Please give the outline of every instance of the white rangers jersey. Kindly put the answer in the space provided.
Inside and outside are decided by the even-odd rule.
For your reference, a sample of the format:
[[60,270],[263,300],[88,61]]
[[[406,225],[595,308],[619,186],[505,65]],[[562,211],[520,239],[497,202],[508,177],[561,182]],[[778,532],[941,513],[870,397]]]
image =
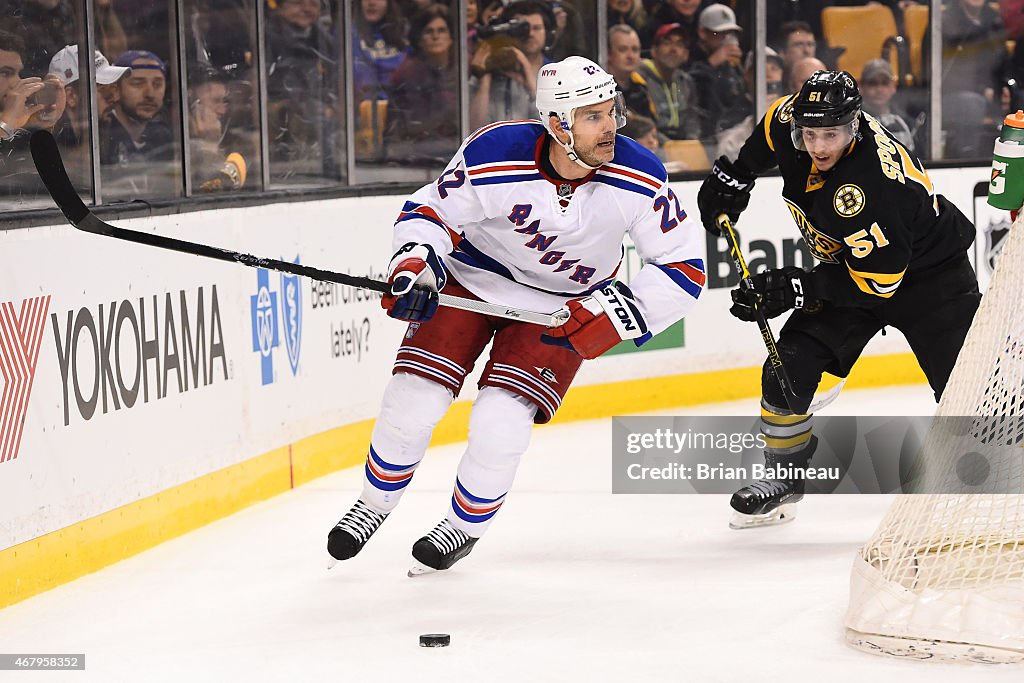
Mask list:
[[430,244],[456,280],[484,301],[547,313],[556,311],[570,299],[584,296],[615,279],[624,258],[623,236],[628,232],[644,265],[629,284],[654,335],[685,316],[698,299],[706,280],[701,247],[703,228],[686,214],[674,192],[668,187],[666,170],[656,156],[633,140],[618,135],[614,159],[580,180],[569,182],[548,177],[539,161],[548,134],[538,121],[499,122],[485,127],[466,140],[441,177],[412,194],[395,223],[394,248],[409,242]]

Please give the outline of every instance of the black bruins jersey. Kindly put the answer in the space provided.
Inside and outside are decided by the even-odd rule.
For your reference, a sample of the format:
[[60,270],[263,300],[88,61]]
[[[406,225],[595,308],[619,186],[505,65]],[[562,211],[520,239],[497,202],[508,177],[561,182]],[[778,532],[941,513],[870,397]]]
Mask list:
[[905,276],[937,266],[961,256],[974,239],[974,227],[958,208],[936,193],[924,166],[871,115],[860,114],[859,135],[836,165],[829,172],[818,172],[809,154],[795,148],[791,137],[792,103],[796,94],[779,99],[772,105],[739,152],[739,161],[758,175],[778,165],[784,181],[783,197],[812,255],[821,262],[814,270],[819,296],[839,305],[873,306],[893,296]]

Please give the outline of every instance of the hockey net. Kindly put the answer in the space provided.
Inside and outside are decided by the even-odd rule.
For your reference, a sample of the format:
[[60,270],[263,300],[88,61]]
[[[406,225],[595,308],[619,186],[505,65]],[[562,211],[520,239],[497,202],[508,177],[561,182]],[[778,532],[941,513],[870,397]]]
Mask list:
[[915,478],[916,490],[944,492],[901,495],[855,559],[852,573],[850,603],[846,617],[847,639],[852,645],[872,652],[908,658],[1003,662],[1024,662],[1024,494],[1024,390],[1024,315],[1020,315],[1024,273],[1024,219],[1018,218],[1003,247],[993,276],[937,410],[936,418],[925,438],[921,469]]

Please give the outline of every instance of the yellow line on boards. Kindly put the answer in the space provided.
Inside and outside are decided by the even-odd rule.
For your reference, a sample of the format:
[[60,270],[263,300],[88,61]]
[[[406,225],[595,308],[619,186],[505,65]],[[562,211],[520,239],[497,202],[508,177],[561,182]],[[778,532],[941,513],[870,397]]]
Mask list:
[[[374,420],[365,420],[320,433],[66,527],[0,551],[0,609],[95,571],[326,474],[363,463]],[[560,423],[759,397],[760,368],[742,368],[577,387],[570,390],[553,423]],[[848,389],[922,383],[924,376],[911,354],[862,357],[847,383]],[[466,440],[471,403],[464,401],[455,403],[435,430],[431,445],[436,446]]]

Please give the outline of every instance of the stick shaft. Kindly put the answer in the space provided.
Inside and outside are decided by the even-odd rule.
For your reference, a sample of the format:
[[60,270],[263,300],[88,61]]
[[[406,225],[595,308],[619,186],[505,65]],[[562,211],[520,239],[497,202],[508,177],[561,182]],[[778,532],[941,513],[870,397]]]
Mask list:
[[[31,138],[31,150],[36,168],[55,202],[72,225],[82,231],[135,243],[218,260],[308,277],[314,279],[362,288],[385,294],[391,290],[386,282],[253,255],[150,233],[120,228],[105,222],[92,213],[77,194],[68,176],[53,136],[45,131],[37,131]],[[445,294],[439,293],[439,304],[445,306],[554,328],[564,323],[568,317],[562,313],[546,314]]]
[[[791,412],[795,412],[793,406],[797,398],[785,369],[777,347],[775,338],[766,318],[759,306],[755,304],[754,309],[756,319],[762,338],[767,350],[771,369],[781,389],[788,408]],[[734,228],[726,215],[721,214],[716,221],[728,243],[733,263],[742,280],[748,280],[751,275],[739,246],[738,240]]]

